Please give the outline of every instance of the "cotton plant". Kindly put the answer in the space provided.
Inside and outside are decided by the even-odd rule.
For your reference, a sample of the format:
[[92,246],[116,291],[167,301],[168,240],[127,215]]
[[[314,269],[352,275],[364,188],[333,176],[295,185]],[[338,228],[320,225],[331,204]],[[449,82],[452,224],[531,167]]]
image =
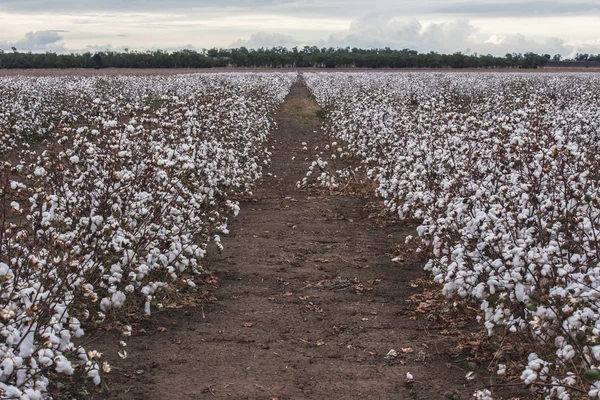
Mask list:
[[[138,309],[141,315],[153,313],[162,291],[169,286],[194,287],[194,278],[205,273],[202,260],[211,241],[221,248],[220,235],[227,234],[227,220],[239,212],[239,206],[229,195],[247,193],[262,175],[262,167],[269,164],[269,153],[263,150],[273,125],[272,114],[285,97],[296,78],[295,73],[251,74],[228,73],[146,77],[0,77],[0,132],[4,136],[0,151],[5,157],[0,169],[1,194],[0,271],[0,396],[4,398],[36,399],[45,397],[50,381],[69,375],[84,376],[97,385],[110,368],[99,353],[80,347],[85,326],[102,323],[108,318],[116,318],[123,307]],[[125,326],[118,356],[127,358],[126,340],[132,328]],[[36,146],[27,145],[34,138]]]
[[[598,141],[600,132],[600,79],[593,74],[447,73],[305,73],[304,78],[318,103],[329,111],[325,131],[335,141],[344,141],[346,157],[359,157],[367,173],[378,185],[377,192],[390,210],[402,218],[415,218],[422,221],[417,229],[424,248],[429,249],[432,256],[425,267],[442,286],[446,296],[470,299],[480,305],[481,322],[491,335],[501,332],[529,334],[534,340],[554,346],[554,354],[530,354],[522,376],[523,382],[530,385],[539,384],[553,398],[568,399],[570,388],[588,385],[593,396],[598,394],[596,372],[600,364],[598,348],[600,289],[598,239],[600,232],[600,198]],[[318,159],[312,170],[327,161]]]

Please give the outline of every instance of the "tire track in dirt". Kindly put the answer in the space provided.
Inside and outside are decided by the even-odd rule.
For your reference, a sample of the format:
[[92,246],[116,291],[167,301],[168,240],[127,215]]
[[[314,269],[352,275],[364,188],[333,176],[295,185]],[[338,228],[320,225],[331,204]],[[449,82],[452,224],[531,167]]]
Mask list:
[[[302,143],[306,141],[309,149],[326,144],[315,114],[318,108],[303,85],[296,84],[276,117],[278,128],[272,139],[272,166],[251,200],[242,201],[240,216],[230,224],[230,235],[222,238],[225,249],[222,254],[210,254],[207,267],[220,281],[212,293],[218,300],[199,308],[173,309],[154,314],[141,324],[146,333],[132,336],[127,347],[130,357],[126,360],[114,359],[118,337],[110,332],[95,345],[105,352],[114,370],[105,378],[111,392],[98,396],[120,399],[441,399],[448,390],[465,388],[465,372],[448,365],[449,359],[443,351],[448,345],[447,338],[418,328],[424,323],[409,319],[405,310],[407,297],[420,291],[409,284],[422,274],[422,263],[414,262],[399,266],[392,263],[390,253],[414,228],[397,224],[384,228],[378,228],[365,207],[371,199],[344,195],[332,196],[310,191],[296,191],[295,185],[304,175],[312,160]],[[398,350],[398,358],[385,358],[390,349]],[[414,383],[406,382],[407,371],[414,375]],[[160,326],[168,327],[166,332],[155,331]]]

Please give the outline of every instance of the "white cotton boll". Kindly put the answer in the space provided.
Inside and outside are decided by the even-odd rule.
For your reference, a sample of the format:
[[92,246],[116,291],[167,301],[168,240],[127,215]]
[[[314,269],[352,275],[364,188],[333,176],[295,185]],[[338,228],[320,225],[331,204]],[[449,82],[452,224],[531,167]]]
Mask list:
[[93,380],[94,384],[98,386],[101,382],[101,378],[99,374],[98,370],[94,369],[90,369],[92,370],[88,371],[87,376]]
[[499,364],[497,374],[500,376],[504,376],[506,373],[506,365],[502,364]]
[[69,160],[71,163],[75,164],[79,163],[80,160],[78,156],[76,155],[74,155],[70,157]]
[[72,365],[69,360],[68,360],[63,356],[57,356],[54,361],[55,361],[55,369],[57,373],[60,373],[68,375],[72,375],[74,372]]
[[14,201],[10,203],[11,207],[16,211],[20,211],[21,209],[20,204],[17,202]]
[[23,393],[22,391],[18,389],[18,387],[12,385],[8,385],[2,382],[0,382],[0,391],[5,399],[19,399],[22,397]]
[[472,397],[475,400],[493,400],[492,394],[489,390],[485,389],[486,390],[479,390],[474,393]]
[[588,394],[590,398],[600,398],[600,381],[596,381],[590,388]]
[[151,307],[150,309],[151,303],[150,304],[151,298],[151,296],[147,296],[146,303],[145,301],[144,307],[144,311],[146,315],[150,315],[151,313]]
[[26,389],[23,394],[21,398],[21,400],[40,400],[44,399],[44,397],[41,392],[40,390],[30,389]]
[[132,327],[128,325],[122,328],[122,333],[121,331],[122,336],[129,337],[131,336],[132,332]]
[[21,343],[19,346],[19,357],[26,358],[24,357],[29,357],[33,354],[34,350],[34,341],[36,330],[35,324],[29,331],[26,335],[21,341]]
[[1,364],[0,365],[2,369],[2,374],[1,372],[0,376],[3,375],[8,376],[12,374],[14,370],[14,363],[12,359],[10,358],[5,358]]
[[515,297],[516,297],[518,301],[523,301],[525,297],[524,292],[524,288],[522,284],[521,283],[517,283],[515,286]]
[[536,372],[531,370],[532,369],[527,368],[522,374],[521,376],[521,380],[527,385],[529,385],[533,383],[537,380],[538,376]]
[[126,295],[122,292],[118,291],[113,294],[111,298],[112,306],[113,308],[118,309],[122,307],[126,299]]
[[414,379],[413,375],[409,372],[407,372],[406,375],[406,379],[409,380],[409,381]]
[[34,171],[34,175],[38,176],[42,176],[46,175],[47,172],[46,171],[43,167],[38,167],[40,166],[36,167]]
[[111,302],[109,298],[103,298],[100,303],[100,309],[105,312],[109,310],[111,307]]

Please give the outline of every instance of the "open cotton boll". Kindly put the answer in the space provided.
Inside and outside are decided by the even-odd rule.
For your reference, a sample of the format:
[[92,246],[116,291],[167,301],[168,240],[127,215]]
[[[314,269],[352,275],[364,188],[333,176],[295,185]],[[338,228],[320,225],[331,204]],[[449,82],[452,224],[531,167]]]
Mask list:
[[19,357],[25,358],[31,356],[35,350],[35,346],[34,342],[35,336],[35,324],[25,335],[21,340],[19,347]]
[[55,371],[62,374],[71,375],[75,372],[72,365],[69,360],[67,360],[64,356],[60,355],[61,356],[57,356],[54,360],[55,364]]
[[2,382],[0,382],[0,391],[6,399],[19,399],[22,397],[23,393],[22,391],[17,388],[17,387],[12,385],[8,385]]

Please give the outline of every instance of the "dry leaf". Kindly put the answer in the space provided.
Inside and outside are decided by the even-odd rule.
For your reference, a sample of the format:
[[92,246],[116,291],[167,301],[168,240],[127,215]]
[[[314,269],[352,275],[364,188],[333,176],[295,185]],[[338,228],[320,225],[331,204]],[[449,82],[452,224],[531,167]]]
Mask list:
[[252,327],[254,324],[250,322],[244,322],[242,325],[245,327]]
[[316,342],[316,346],[323,346],[325,344],[324,340],[319,340]]
[[413,348],[409,347],[405,348],[403,348],[401,349],[403,353],[410,353],[414,352]]
[[163,333],[161,332],[166,332],[167,330],[167,328],[163,327],[159,327],[155,330],[157,331]]

